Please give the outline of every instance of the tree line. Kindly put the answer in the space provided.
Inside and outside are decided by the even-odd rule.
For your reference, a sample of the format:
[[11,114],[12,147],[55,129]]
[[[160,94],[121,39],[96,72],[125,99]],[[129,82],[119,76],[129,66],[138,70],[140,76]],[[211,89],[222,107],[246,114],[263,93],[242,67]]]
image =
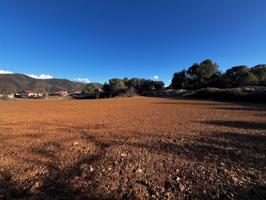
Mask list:
[[224,88],[228,88],[248,86],[266,86],[266,64],[257,65],[253,67],[249,67],[245,65],[243,65],[232,67],[223,73],[219,69],[219,65],[213,61],[208,59],[200,63],[195,63],[186,70],[184,70],[174,73],[170,86],[170,88],[175,89],[198,89],[208,87]]
[[[219,69],[219,65],[215,62],[209,59],[207,59],[199,63],[195,63],[187,69],[174,73],[170,86],[166,88],[177,89],[187,89],[192,90],[204,88],[208,87],[223,88],[230,88],[248,86],[266,86],[266,64],[257,65],[253,67],[249,67],[245,65],[235,66],[227,70],[223,74]],[[130,78],[132,79],[124,78],[123,79],[117,78],[111,79],[102,86],[104,96],[108,97],[120,95],[126,95],[128,96],[136,94],[136,93],[141,94],[148,90],[161,90],[165,88],[163,81],[146,79],[136,78]],[[90,85],[86,87],[83,91],[85,93],[95,92],[95,87]]]
[[109,82],[104,84],[103,87],[103,91],[104,91],[106,95],[112,96],[116,96],[121,94],[130,95],[134,94],[135,93],[141,94],[143,91],[148,90],[159,90],[164,88],[164,82],[162,81],[151,80],[147,79],[133,78],[130,79],[126,78],[122,79],[116,78],[112,78],[114,79],[110,79]]

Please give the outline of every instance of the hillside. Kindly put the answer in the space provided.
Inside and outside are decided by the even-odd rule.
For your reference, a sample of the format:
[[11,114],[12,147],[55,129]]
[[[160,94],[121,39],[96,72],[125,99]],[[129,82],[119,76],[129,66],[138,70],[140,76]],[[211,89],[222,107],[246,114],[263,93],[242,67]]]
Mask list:
[[102,84],[94,83],[88,84],[75,82],[65,79],[35,79],[23,74],[0,74],[0,92],[5,92],[12,93],[23,90],[28,89],[30,89],[34,91],[45,92],[53,92],[61,90],[65,90],[70,92],[83,90],[83,88],[89,85],[95,85],[99,86]]

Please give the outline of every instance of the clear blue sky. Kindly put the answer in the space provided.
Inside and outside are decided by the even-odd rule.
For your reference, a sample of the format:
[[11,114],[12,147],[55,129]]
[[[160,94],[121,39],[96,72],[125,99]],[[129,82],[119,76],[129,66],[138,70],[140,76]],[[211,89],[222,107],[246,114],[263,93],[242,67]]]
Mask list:
[[208,58],[215,60],[223,70],[231,66],[242,64],[253,65],[260,63],[266,63],[266,0],[261,0],[0,0],[0,69],[29,74],[50,74],[55,77],[74,78],[87,78],[93,81],[103,82],[113,77],[135,77],[152,78],[155,74],[162,80],[166,82],[171,79],[173,73],[189,66],[193,63]]

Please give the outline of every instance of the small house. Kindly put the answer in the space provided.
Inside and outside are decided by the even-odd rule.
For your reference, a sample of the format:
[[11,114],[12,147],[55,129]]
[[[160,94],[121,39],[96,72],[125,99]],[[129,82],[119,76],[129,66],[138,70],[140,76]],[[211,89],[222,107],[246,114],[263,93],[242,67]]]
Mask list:
[[23,90],[22,92],[18,93],[15,94],[15,97],[18,98],[36,98],[34,99],[38,98],[42,98],[44,97],[43,93],[36,93],[31,90]]
[[22,99],[23,98],[31,98],[35,96],[35,92],[34,94],[32,90],[25,90],[21,92]]

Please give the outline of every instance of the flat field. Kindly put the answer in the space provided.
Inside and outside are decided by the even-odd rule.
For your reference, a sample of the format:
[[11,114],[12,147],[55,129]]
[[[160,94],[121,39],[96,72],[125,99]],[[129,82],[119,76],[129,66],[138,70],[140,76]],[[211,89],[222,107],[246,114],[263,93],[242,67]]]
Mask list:
[[0,101],[0,199],[130,199],[243,199],[247,198],[256,199],[265,199],[266,195],[266,105],[260,104],[219,102],[215,101],[189,100],[143,97],[92,100],[32,100]]

